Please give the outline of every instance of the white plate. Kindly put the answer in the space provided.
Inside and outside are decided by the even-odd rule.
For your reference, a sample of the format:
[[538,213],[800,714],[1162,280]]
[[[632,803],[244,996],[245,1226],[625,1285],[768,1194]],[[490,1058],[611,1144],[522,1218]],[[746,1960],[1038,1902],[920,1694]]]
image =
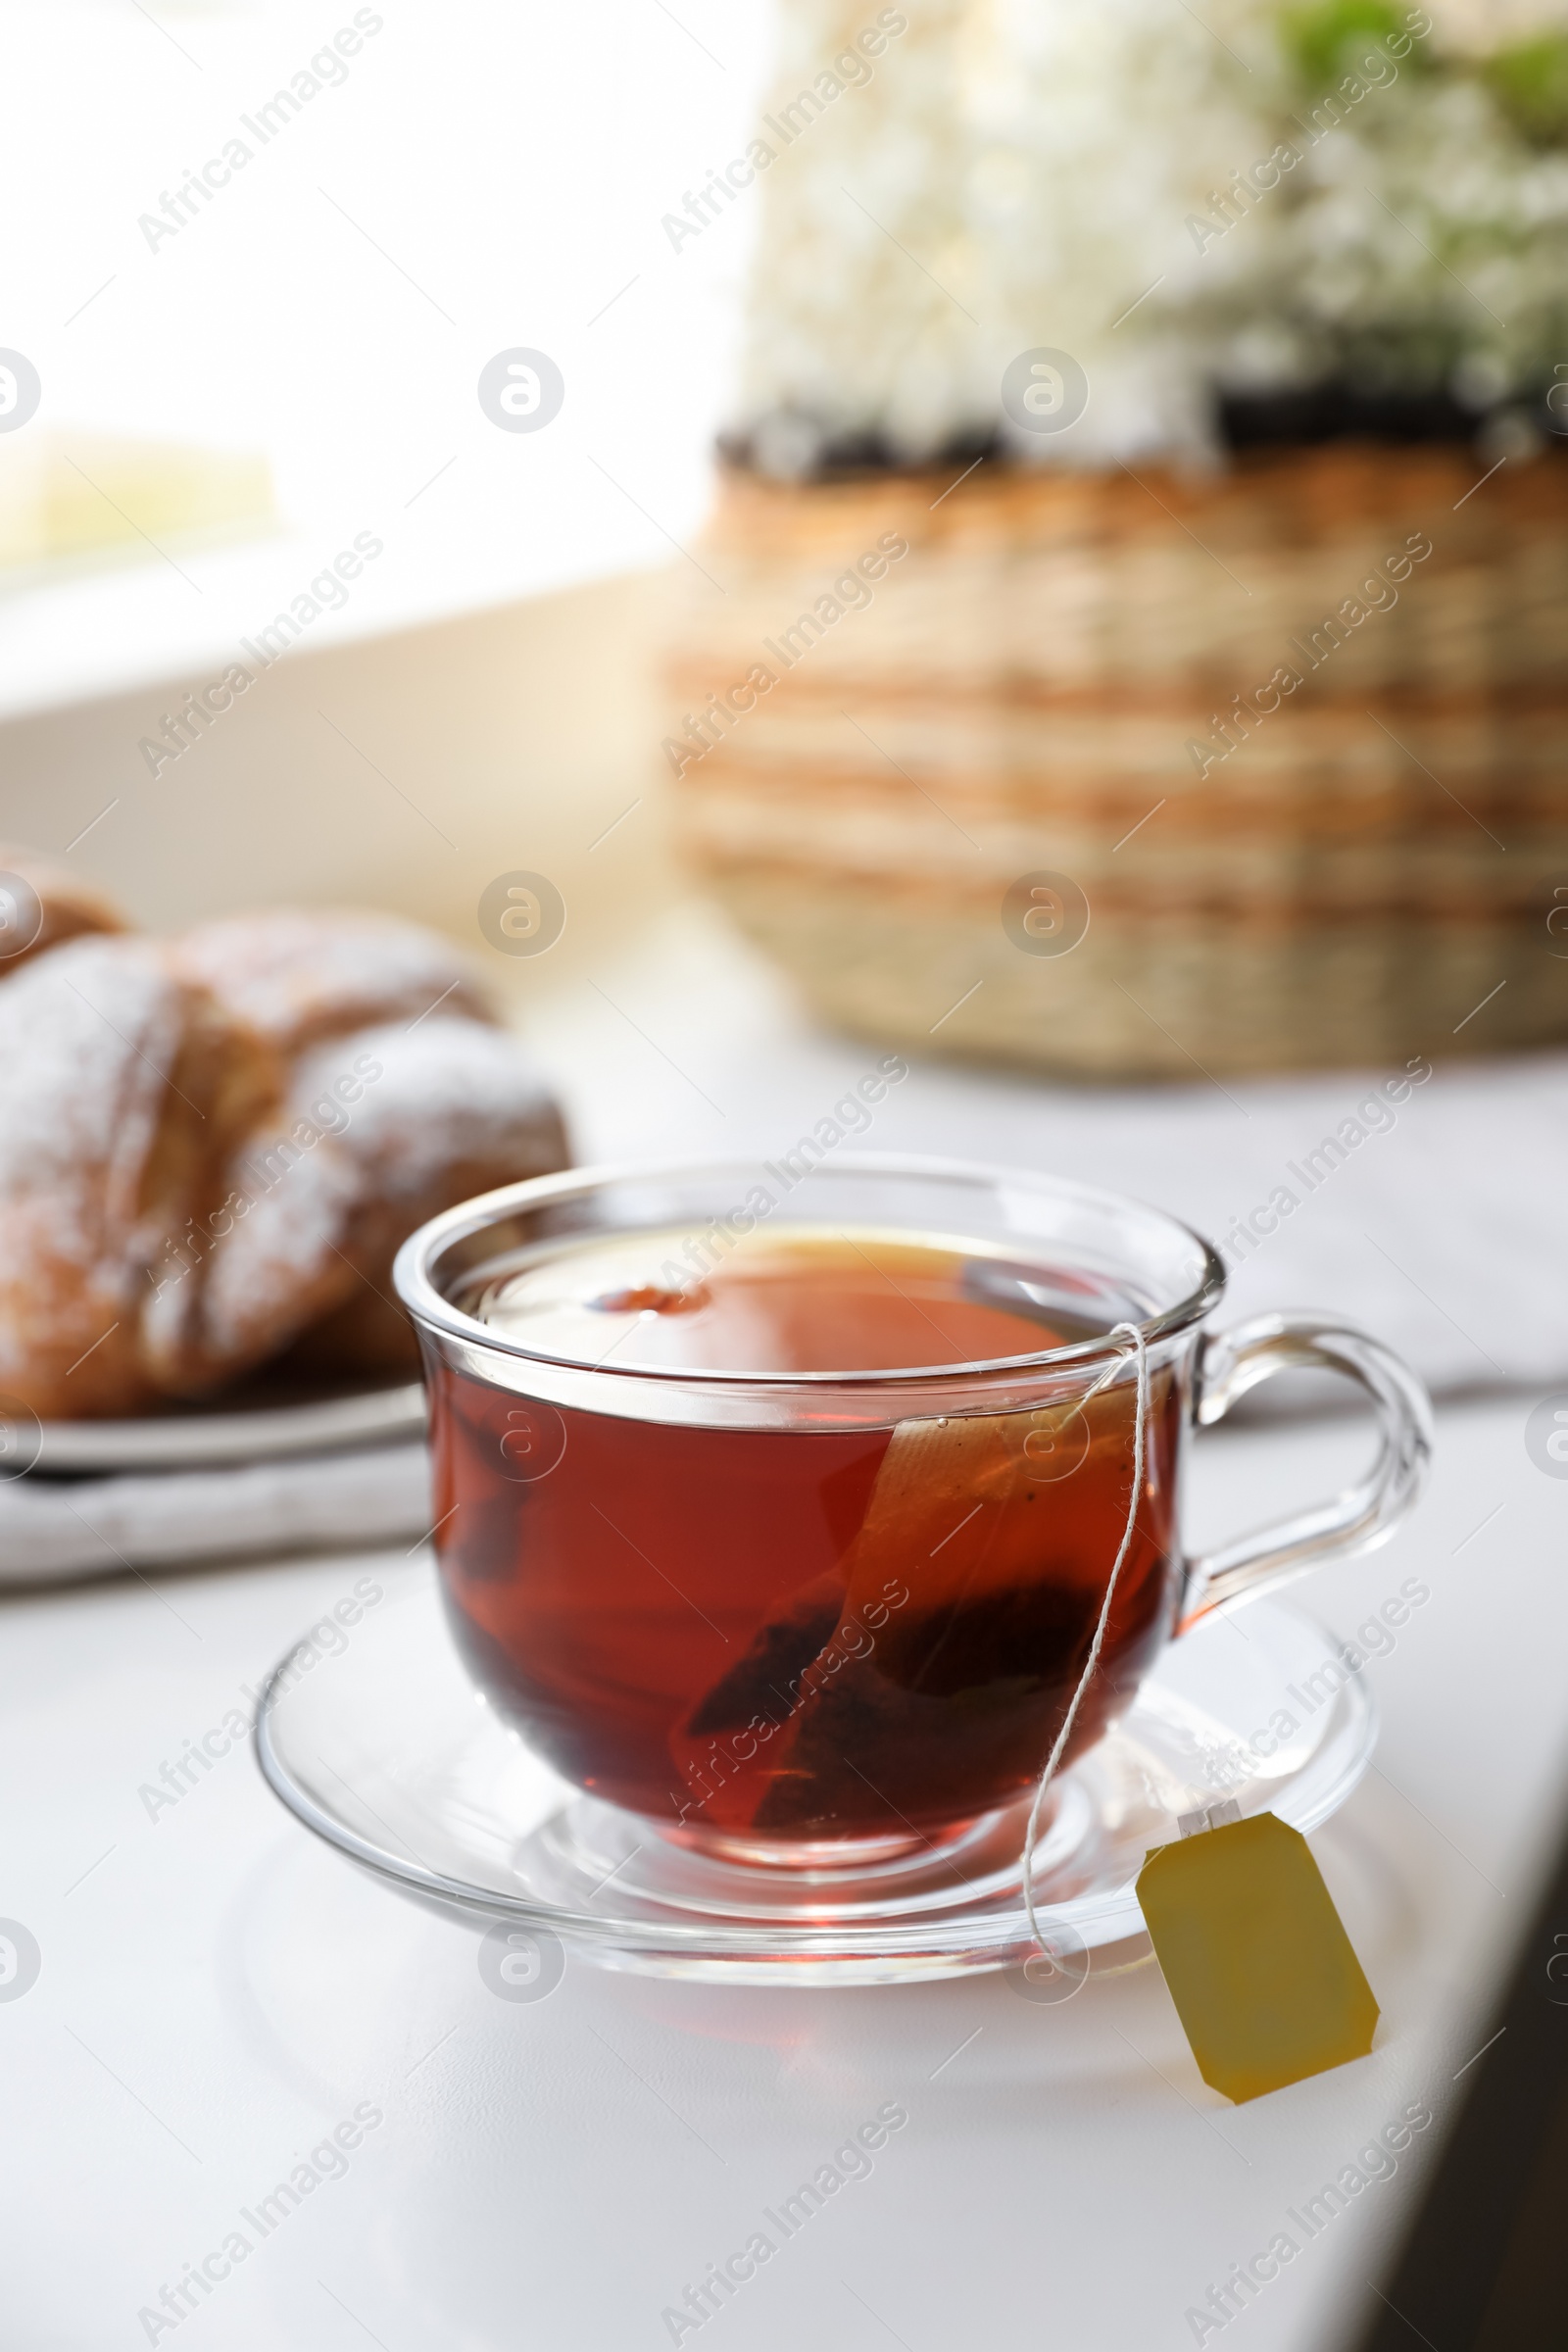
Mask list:
[[299,1401],[284,1392],[275,1402],[235,1401],[179,1409],[144,1419],[45,1422],[31,1468],[46,1474],[198,1468],[321,1453],[389,1442],[422,1433],[425,1416],[422,1385],[414,1382]]

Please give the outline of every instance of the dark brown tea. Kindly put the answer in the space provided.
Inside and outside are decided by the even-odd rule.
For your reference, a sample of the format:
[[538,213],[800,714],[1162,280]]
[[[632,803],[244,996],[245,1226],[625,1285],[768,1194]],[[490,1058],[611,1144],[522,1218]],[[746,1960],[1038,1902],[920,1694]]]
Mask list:
[[[564,1776],[604,1798],[726,1851],[931,1836],[1025,1794],[1039,1774],[1082,1671],[1126,1520],[1133,1472],[1135,1389],[1129,1380],[1032,1411],[902,1419],[892,1398],[886,1427],[713,1428],[546,1405],[440,1365],[429,1360],[440,1568],[459,1647],[479,1685]],[[671,1277],[672,1235],[614,1235],[566,1246],[495,1279],[465,1303],[498,1334],[556,1361],[672,1371],[880,1373],[1003,1361],[1102,1334],[1124,1309],[1097,1313],[1088,1285],[962,1244],[883,1231],[784,1228],[750,1235],[696,1285]],[[1098,1674],[1079,1714],[1070,1754],[1090,1747],[1131,1696],[1171,1628],[1180,1397],[1168,1370],[1152,1375],[1145,1487]]]

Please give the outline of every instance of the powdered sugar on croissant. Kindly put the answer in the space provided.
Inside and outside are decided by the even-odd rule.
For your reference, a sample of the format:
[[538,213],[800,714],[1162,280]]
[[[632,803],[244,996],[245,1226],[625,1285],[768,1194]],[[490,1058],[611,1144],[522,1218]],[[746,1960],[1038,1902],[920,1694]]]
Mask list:
[[471,1170],[491,1185],[552,1170],[564,1164],[565,1141],[561,1115],[541,1074],[523,1048],[504,1032],[443,1013],[413,1027],[387,1023],[315,1050],[296,1064],[290,1101],[306,1110],[333,1101],[347,1054],[377,1068],[346,1119],[342,1143],[361,1173],[368,1195],[391,1205],[419,1207],[436,1194],[449,1194],[461,1171]]
[[290,1056],[324,1037],[343,1035],[374,1022],[402,1018],[411,1022],[436,1008],[487,1021],[491,1012],[468,964],[447,941],[418,926],[371,911],[280,908],[223,918],[198,927],[174,945],[177,968],[213,991],[236,1015]]
[[75,941],[37,957],[0,989],[0,1060],[6,1106],[0,1122],[0,1390],[45,1418],[130,1411],[148,1402],[162,1388],[149,1336],[169,1233],[211,1215],[232,1151],[281,1090],[276,1058],[199,989],[175,976],[154,944],[128,939]]
[[296,1064],[286,1105],[274,1128],[251,1142],[235,1166],[235,1193],[254,1204],[215,1255],[204,1307],[208,1343],[217,1357],[243,1346],[274,1294],[309,1287],[316,1303],[310,1323],[339,1310],[311,1351],[316,1362],[338,1369],[412,1367],[416,1355],[409,1327],[391,1298],[391,1262],[404,1239],[430,1215],[475,1194],[566,1165],[568,1154],[561,1113],[525,1049],[497,1028],[440,1014],[413,1025],[388,1023],[318,1046]]

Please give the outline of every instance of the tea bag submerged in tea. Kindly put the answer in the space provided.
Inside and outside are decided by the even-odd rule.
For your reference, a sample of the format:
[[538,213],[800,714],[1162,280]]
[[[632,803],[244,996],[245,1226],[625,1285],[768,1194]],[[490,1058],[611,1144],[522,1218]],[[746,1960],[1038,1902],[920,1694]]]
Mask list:
[[[951,1798],[954,1745],[961,1732],[965,1768],[993,1781],[1015,1770],[1025,1777],[1036,1759],[1042,1659],[1058,1660],[1065,1687],[1082,1659],[1093,1621],[1092,1599],[1041,1580],[1024,1581],[1001,1537],[1021,1476],[1027,1415],[906,1421],[895,1428],[862,1527],[849,1556],[843,1613],[829,1649],[844,1646],[843,1662],[813,1678],[754,1819],[760,1829],[830,1824],[842,1809],[863,1814],[868,1796],[882,1797],[895,1830],[899,1813],[940,1808]],[[868,1610],[906,1593],[866,1642],[857,1638]]]
[[685,1730],[698,1737],[745,1728],[760,1712],[766,1717],[794,1704],[789,1695],[814,1659],[825,1649],[840,1623],[844,1604],[844,1585],[837,1572],[826,1572],[801,1588],[786,1606],[762,1625],[741,1659],[718,1680],[688,1714]]
[[[861,1524],[837,1574],[816,1579],[760,1630],[745,1657],[693,1708],[674,1742],[678,1765],[692,1762],[690,1740],[742,1724],[755,1727],[756,1753],[737,1777],[734,1792],[756,1791],[748,1816],[754,1829],[832,1834],[843,1818],[882,1814],[893,1832],[912,1813],[951,1811],[956,1784],[1023,1786],[1036,1774],[1087,1656],[1105,1576],[1092,1511],[1074,1542],[1094,1479],[1089,1456],[1125,1492],[1128,1417],[1108,1397],[1091,1424],[1083,1401],[1029,1413],[909,1420],[895,1427]],[[1070,1497],[1038,1465],[1065,1458],[1090,1477]]]

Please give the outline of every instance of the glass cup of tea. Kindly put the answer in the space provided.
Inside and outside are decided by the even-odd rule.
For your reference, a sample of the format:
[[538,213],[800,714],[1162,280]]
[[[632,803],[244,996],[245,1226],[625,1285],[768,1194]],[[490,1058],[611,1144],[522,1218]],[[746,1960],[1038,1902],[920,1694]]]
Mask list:
[[[710,1860],[811,1875],[926,1857],[1030,1797],[1079,1686],[1131,1512],[1132,1531],[1095,1669],[1077,1710],[1063,1770],[1124,1712],[1162,1646],[1207,1615],[1386,1538],[1413,1502],[1430,1449],[1429,1408],[1417,1380],[1374,1338],[1318,1317],[1267,1315],[1226,1333],[1206,1330],[1225,1273],[1203,1239],[1152,1206],[1031,1173],[899,1155],[795,1153],[784,1161],[577,1170],[508,1187],[436,1217],[403,1247],[396,1285],[419,1331],[429,1393],[438,1572],[455,1642],[480,1691],[565,1781]],[[1380,1438],[1373,1468],[1346,1494],[1202,1558],[1182,1549],[1181,1494],[1188,1439],[1265,1378],[1300,1366],[1342,1372],[1370,1397]],[[1128,1324],[1142,1336],[1146,1389],[1142,1491],[1131,1510],[1141,1383]]]

